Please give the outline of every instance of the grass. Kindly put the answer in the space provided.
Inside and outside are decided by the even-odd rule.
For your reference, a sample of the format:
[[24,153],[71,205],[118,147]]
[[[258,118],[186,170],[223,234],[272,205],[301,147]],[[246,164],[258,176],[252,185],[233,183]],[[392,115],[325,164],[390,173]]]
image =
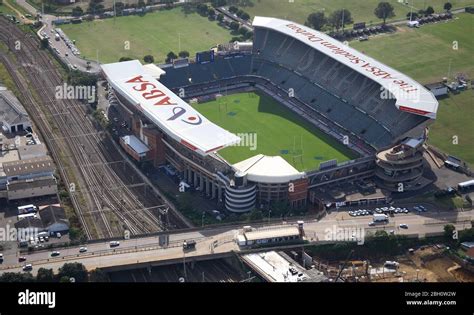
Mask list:
[[[351,0],[296,0],[292,1],[286,0],[249,0],[250,6],[241,6],[241,8],[252,16],[258,15],[282,18],[301,23],[305,22],[309,14],[313,12],[324,11],[326,16],[329,16],[333,11],[344,8],[350,11],[355,22],[377,23],[381,21],[372,13],[381,0],[361,0],[357,1]],[[414,11],[418,11],[420,9],[424,9],[424,5],[433,7],[436,13],[443,11],[443,7],[447,0],[413,0]],[[391,20],[403,19],[410,11],[410,7],[400,3],[396,0],[386,0],[393,5],[396,16]],[[450,1],[454,8],[459,8],[474,4],[474,0],[454,0]],[[411,6],[412,0],[407,0]]]
[[[332,139],[279,103],[268,96],[258,93],[241,93],[224,96],[214,101],[192,105],[202,114],[213,122],[234,133],[256,133],[257,138],[256,149],[249,146],[234,146],[223,149],[218,152],[230,163],[236,163],[258,154],[263,154],[271,156],[281,156],[298,170],[303,171],[317,168],[321,162],[336,158],[340,162],[355,158],[354,154],[345,147]],[[293,156],[302,154],[302,158],[294,159]]]
[[14,11],[4,3],[3,3],[1,4],[0,5],[0,14],[9,15],[16,15]]
[[71,39],[76,40],[76,44],[84,57],[95,60],[99,55],[99,61],[103,63],[116,62],[122,57],[141,59],[146,55],[153,55],[156,62],[163,62],[168,52],[173,50],[176,54],[181,50],[187,50],[192,55],[199,51],[207,50],[216,44],[228,42],[232,37],[229,31],[217,25],[215,21],[210,21],[196,13],[186,14],[181,8],[152,12],[142,16],[130,16],[86,22],[79,24],[62,25],[61,27]]
[[[444,23],[425,25],[418,29],[400,28],[399,32],[393,34],[377,36],[366,42],[355,42],[350,45],[412,77],[423,84],[440,81],[444,77],[448,77],[452,81],[457,73],[465,73],[470,79],[474,78],[474,43],[470,30],[474,30],[474,15],[468,14],[460,14],[456,20]],[[474,96],[472,90],[468,90],[440,101],[436,122],[430,127],[429,142],[444,151],[459,157],[474,166],[474,126],[471,121],[474,116]],[[453,41],[457,41],[459,46],[457,51],[452,49]],[[453,144],[453,136],[458,136],[459,144]]]
[[[472,30],[474,30],[474,14],[459,14],[457,20],[425,25],[418,29],[413,29],[406,27],[400,27],[398,33],[376,36],[365,42],[350,42],[351,46],[389,65],[423,83],[436,82],[449,75],[451,80],[455,74],[460,72],[468,74],[472,78],[474,74],[474,42],[472,38]],[[458,42],[458,50],[453,49],[453,41]]]

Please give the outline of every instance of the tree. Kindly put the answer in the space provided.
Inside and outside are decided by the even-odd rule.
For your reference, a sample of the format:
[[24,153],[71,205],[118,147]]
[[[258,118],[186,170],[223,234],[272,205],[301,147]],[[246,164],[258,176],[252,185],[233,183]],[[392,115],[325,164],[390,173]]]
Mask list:
[[154,57],[151,55],[146,55],[147,56],[144,56],[143,60],[145,61],[143,62],[150,63],[154,63]]
[[77,6],[72,9],[72,16],[78,17],[83,15],[83,13],[84,13],[82,8],[78,6]]
[[41,41],[41,46],[44,50],[45,49],[49,47],[49,42],[47,38],[43,38]]
[[411,19],[414,20],[418,18],[419,16],[420,15],[416,12],[410,12],[408,13],[407,14],[407,19]]
[[445,11],[449,12],[451,10],[452,6],[453,5],[449,2],[445,3],[443,8],[444,8]]
[[65,263],[60,269],[59,267],[58,277],[61,279],[66,277],[70,279],[70,278],[74,278],[75,283],[76,282],[86,282],[88,277],[87,271],[83,264],[79,263]]
[[220,22],[222,22],[224,19],[224,15],[221,13],[220,12],[217,16],[217,20]]
[[247,13],[245,12],[244,11],[240,17],[242,19],[246,21],[250,19],[250,15]]
[[446,224],[444,227],[444,237],[449,240],[453,240],[453,234],[456,229],[454,225],[450,224]]
[[393,18],[395,15],[393,6],[390,3],[386,2],[380,2],[374,11],[375,16],[383,20],[383,24],[386,24],[386,19],[389,18]]
[[119,62],[129,61],[133,59],[132,58],[126,57],[121,57],[119,60]]
[[344,25],[353,23],[353,21],[350,10],[345,9],[341,9],[333,12],[330,17],[328,21],[336,30],[339,30],[340,28],[344,28]]
[[425,12],[427,14],[425,15],[430,15],[434,13],[435,12],[432,6],[428,6]]
[[238,12],[239,9],[238,8],[234,6],[230,6],[228,10],[230,10],[228,11],[234,14],[237,12]]
[[54,280],[54,274],[52,269],[40,268],[39,268],[37,273],[36,280],[39,282],[53,282]]
[[178,53],[179,57],[184,58],[186,58],[190,56],[190,53],[187,51],[181,51]]
[[169,63],[173,61],[173,60],[178,58],[178,57],[175,53],[171,51],[171,53],[170,51],[167,55],[166,62]]
[[138,9],[139,8],[143,8],[146,7],[146,3],[142,0],[139,0],[137,4]]
[[238,25],[240,24],[234,21],[233,20],[230,24],[230,28],[235,31],[237,31],[238,30],[240,25]]
[[108,282],[110,281],[108,276],[106,272],[105,272],[100,268],[96,268],[90,272],[89,279],[90,282]]
[[3,273],[0,277],[0,282],[34,282],[34,278],[30,272],[25,273],[17,272],[19,273],[9,272],[5,272],[7,273]]
[[314,12],[316,13],[311,13],[307,18],[306,25],[316,30],[320,30],[326,25],[328,21],[326,17],[325,16],[324,12]]
[[216,13],[214,9],[210,7],[209,7],[207,11],[207,14],[209,18],[215,19]]
[[227,0],[211,0],[211,5],[216,8],[216,7],[220,7],[228,5],[227,4]]
[[242,35],[243,36],[245,36],[248,31],[247,28],[243,27],[241,27],[238,29],[238,33]]

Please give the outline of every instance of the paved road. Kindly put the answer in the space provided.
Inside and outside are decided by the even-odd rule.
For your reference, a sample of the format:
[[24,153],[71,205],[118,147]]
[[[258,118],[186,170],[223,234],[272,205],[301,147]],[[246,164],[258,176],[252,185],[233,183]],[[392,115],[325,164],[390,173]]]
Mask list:
[[[33,266],[33,275],[41,267],[52,268],[56,270],[66,262],[81,262],[90,270],[99,267],[108,267],[183,258],[182,241],[192,239],[197,241],[196,250],[186,253],[186,257],[211,254],[225,253],[231,251],[240,252],[239,246],[234,242],[235,237],[239,232],[239,228],[225,226],[191,232],[187,231],[170,235],[170,244],[168,248],[159,247],[157,236],[153,236],[128,240],[122,240],[119,247],[111,249],[108,242],[89,244],[87,253],[79,254],[79,247],[73,247],[65,249],[56,249],[61,252],[59,257],[51,258],[49,251],[39,251],[26,255],[27,261],[23,263],[18,263],[18,253],[6,253],[4,262],[0,267],[0,273],[8,271],[19,272],[23,264],[30,262]],[[474,216],[474,210],[462,212],[451,212],[429,213],[429,218],[426,214],[397,214],[391,218],[389,223],[371,227],[367,225],[372,220],[371,216],[359,217],[350,217],[347,213],[335,212],[328,215],[320,221],[306,221],[304,228],[307,240],[311,242],[326,241],[334,241],[332,232],[337,233],[338,228],[346,229],[363,228],[364,232],[380,230],[393,230],[395,234],[417,234],[424,237],[427,233],[443,232],[444,224],[453,223],[458,230],[472,227],[470,223]],[[408,229],[397,228],[401,223],[408,224]],[[213,246],[214,242],[217,242],[217,246]],[[286,225],[295,223],[286,222]]]

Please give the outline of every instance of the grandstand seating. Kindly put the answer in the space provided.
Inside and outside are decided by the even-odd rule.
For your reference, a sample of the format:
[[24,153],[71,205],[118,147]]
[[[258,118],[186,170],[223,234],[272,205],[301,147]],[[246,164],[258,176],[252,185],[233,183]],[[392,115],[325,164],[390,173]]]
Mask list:
[[278,32],[257,28],[254,35],[253,55],[221,56],[217,55],[214,62],[205,64],[190,63],[188,67],[176,68],[166,68],[166,74],[159,80],[170,88],[174,88],[213,82],[223,79],[238,77],[257,77],[265,79],[286,93],[292,88],[297,99],[334,123],[362,139],[376,148],[384,147],[392,144],[394,140],[424,121],[425,117],[415,115],[398,110],[395,105],[395,99],[381,99],[381,86],[372,80],[299,41]]

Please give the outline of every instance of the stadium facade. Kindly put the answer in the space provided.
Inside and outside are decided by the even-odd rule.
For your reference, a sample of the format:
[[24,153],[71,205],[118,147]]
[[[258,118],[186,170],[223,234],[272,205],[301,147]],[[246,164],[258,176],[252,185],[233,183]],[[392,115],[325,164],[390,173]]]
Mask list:
[[[422,172],[421,154],[427,125],[436,118],[438,103],[433,95],[413,79],[357,51],[326,35],[301,25],[276,18],[254,17],[254,36],[252,49],[215,51],[200,54],[194,62],[181,61],[159,67],[143,66],[137,61],[132,61],[103,65],[103,74],[110,86],[109,100],[123,108],[129,115],[132,125],[131,131],[134,141],[122,141],[122,145],[137,160],[151,160],[155,166],[171,164],[185,182],[223,205],[230,212],[245,212],[277,202],[288,202],[291,207],[305,207],[310,189],[340,182],[376,177],[385,189],[396,191],[399,182],[414,190]],[[319,169],[305,172],[298,171],[282,158],[258,155],[232,165],[218,155],[218,150],[239,142],[238,137],[208,120],[188,105],[187,101],[208,101],[222,94],[257,90],[265,93],[359,155],[357,159],[339,164],[335,162],[322,163]],[[396,154],[401,151],[408,154]]]

